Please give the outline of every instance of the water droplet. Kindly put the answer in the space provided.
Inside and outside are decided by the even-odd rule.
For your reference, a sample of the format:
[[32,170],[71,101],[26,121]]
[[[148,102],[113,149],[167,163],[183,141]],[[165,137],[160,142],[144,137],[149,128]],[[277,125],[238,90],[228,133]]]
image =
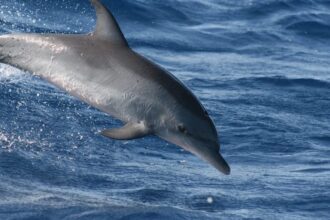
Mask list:
[[207,202],[210,204],[212,204],[214,200],[213,201],[213,197],[209,196],[207,199]]

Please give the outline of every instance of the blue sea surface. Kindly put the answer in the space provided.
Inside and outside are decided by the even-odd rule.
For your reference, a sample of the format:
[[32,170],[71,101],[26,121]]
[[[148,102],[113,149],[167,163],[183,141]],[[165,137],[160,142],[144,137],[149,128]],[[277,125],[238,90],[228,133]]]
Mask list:
[[[205,162],[173,145],[153,136],[130,141],[116,141],[102,137],[99,132],[106,128],[121,126],[119,121],[93,108],[44,81],[28,73],[0,63],[0,219],[80,219],[165,219],[268,219],[330,219],[330,2],[322,0],[161,0],[103,0],[117,19],[130,45],[133,49],[166,68],[187,85],[201,101],[213,119],[220,135],[221,152],[231,166],[232,172],[230,176],[224,176]],[[43,33],[87,33],[93,30],[95,23],[95,13],[88,0],[0,0],[0,33],[34,32]]]

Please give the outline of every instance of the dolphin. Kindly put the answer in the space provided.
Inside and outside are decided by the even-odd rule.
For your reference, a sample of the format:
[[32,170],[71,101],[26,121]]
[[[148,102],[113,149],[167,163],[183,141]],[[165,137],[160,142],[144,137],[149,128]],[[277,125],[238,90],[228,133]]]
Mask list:
[[130,48],[116,20],[109,10],[98,0],[91,0],[97,15],[96,27],[92,33],[86,34],[9,34],[0,36],[0,62],[11,65],[22,70],[27,71],[51,83],[92,106],[122,121],[124,126],[105,130],[100,133],[109,138],[120,140],[127,140],[139,138],[149,135],[155,135],[169,142],[179,146],[208,162],[218,170],[227,175],[230,173],[230,168],[219,152],[220,146],[217,131],[213,122],[205,109],[196,97],[186,86],[170,73],[161,67],[135,52]]

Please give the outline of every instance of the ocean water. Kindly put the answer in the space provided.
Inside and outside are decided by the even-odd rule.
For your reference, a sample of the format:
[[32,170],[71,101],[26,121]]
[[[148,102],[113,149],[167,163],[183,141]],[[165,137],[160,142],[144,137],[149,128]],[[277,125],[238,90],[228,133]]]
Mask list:
[[[166,68],[187,85],[199,98],[214,120],[220,136],[222,153],[231,166],[232,172],[230,176],[224,176],[203,161],[173,145],[153,136],[131,141],[116,141],[105,138],[97,133],[103,129],[120,125],[119,121],[93,108],[38,78],[7,65],[0,64],[0,219],[158,219],[330,219],[330,2],[321,0],[235,0],[104,0],[117,19],[131,47],[138,52]],[[0,33],[33,32],[72,33],[86,33],[92,30],[95,23],[95,13],[87,0],[0,0]]]

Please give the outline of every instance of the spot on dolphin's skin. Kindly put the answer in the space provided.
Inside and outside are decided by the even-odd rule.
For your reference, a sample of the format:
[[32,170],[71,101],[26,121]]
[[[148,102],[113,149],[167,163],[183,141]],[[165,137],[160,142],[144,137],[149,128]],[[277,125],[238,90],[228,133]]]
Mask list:
[[50,48],[53,53],[58,54],[66,51],[69,49],[66,45],[52,42],[50,38],[48,37],[47,37],[44,39],[41,38],[36,36],[37,37],[33,37],[26,35],[22,35],[24,36],[20,36],[16,39],[19,41],[23,41],[27,43],[32,43],[37,45],[41,47]]
[[178,124],[178,130],[182,133],[187,133],[187,130],[184,125],[180,124],[179,126]]

